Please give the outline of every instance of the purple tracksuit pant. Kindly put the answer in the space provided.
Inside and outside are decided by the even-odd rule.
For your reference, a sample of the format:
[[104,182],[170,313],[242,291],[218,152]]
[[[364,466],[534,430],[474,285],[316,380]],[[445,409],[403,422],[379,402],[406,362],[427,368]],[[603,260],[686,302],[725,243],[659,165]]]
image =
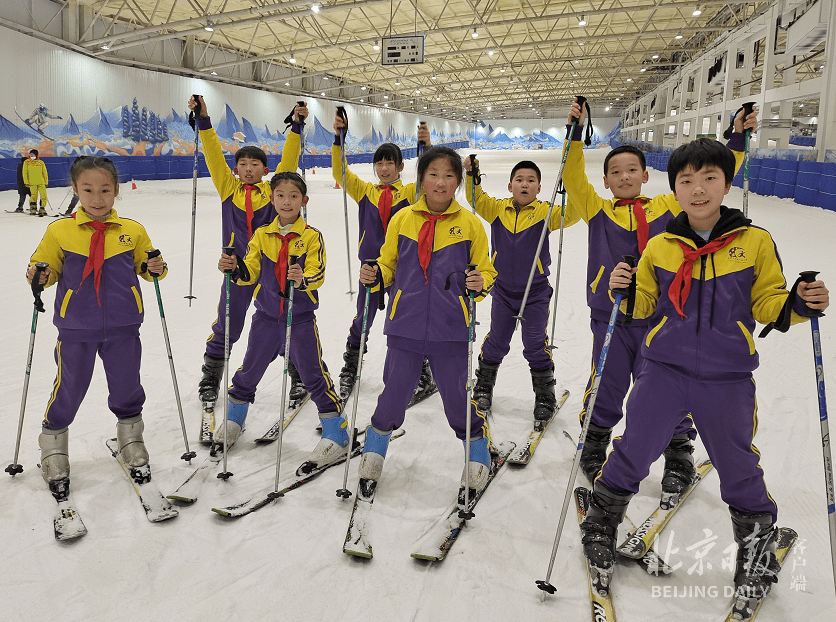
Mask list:
[[[361,338],[362,324],[365,305],[365,285],[361,282],[357,291],[361,293],[357,296],[357,311],[352,323],[347,341],[354,347],[359,348]],[[366,352],[368,347],[368,336],[378,310],[378,306],[382,292],[378,289],[369,293],[369,306],[367,322],[366,347]],[[382,291],[388,294],[390,288],[386,288]]]
[[[466,383],[470,372],[467,368],[468,342],[429,343],[389,336],[383,374],[384,388],[378,398],[377,406],[370,422],[378,430],[385,431],[397,429],[404,423],[406,409],[420,378],[424,359],[427,358],[441,397],[448,422],[458,438],[464,441],[466,434]],[[472,400],[469,410],[471,421],[471,440],[485,437],[485,420],[478,412]]]
[[[251,403],[255,400],[256,388],[271,363],[284,354],[287,324],[286,323],[286,312],[277,320],[257,311],[253,315],[246,352],[242,365],[234,375],[229,395],[239,400]],[[321,355],[321,346],[315,319],[312,312],[306,317],[300,317],[298,322],[294,319],[291,330],[290,355],[311,398],[317,406],[320,413],[333,412],[341,412],[342,404]]]
[[[253,299],[253,293],[257,284],[240,286],[231,282],[230,289],[230,331],[229,340],[230,352],[233,345],[240,337],[245,323],[247,311]],[[218,316],[212,326],[212,333],[207,340],[206,354],[212,358],[225,359],[224,343],[226,300],[225,282],[222,282],[218,310]]]
[[[767,490],[757,448],[752,444],[757,427],[757,411],[754,380],[750,373],[716,374],[710,379],[694,379],[692,375],[646,359],[627,402],[627,424],[624,434],[616,439],[598,480],[610,488],[636,493],[641,481],[648,475],[651,464],[658,459],[670,441],[671,436],[686,414],[690,413],[719,477],[721,498],[731,507],[745,513],[769,512],[777,520],[777,506]],[[610,367],[608,361],[604,376]]]
[[[649,328],[647,322],[634,322],[626,326],[615,325],[612,335],[592,414],[592,423],[601,427],[612,428],[622,419],[624,401],[630,388],[631,380],[637,378],[645,361],[641,353],[641,346]],[[590,325],[593,335],[592,369],[584,396],[583,408],[580,414],[580,420],[582,424],[586,414],[592,386],[608,326],[608,322],[591,318]],[[671,434],[681,434],[688,433],[692,440],[697,436],[687,412]]]
[[[532,370],[538,371],[553,370],[554,366],[550,351],[546,349],[548,344],[546,331],[549,314],[549,304],[553,290],[547,282],[544,287],[530,291],[524,311],[524,319],[521,323],[521,334],[524,348],[523,355]],[[481,349],[481,356],[484,361],[495,364],[501,363],[510,350],[510,344],[517,320],[513,317],[519,313],[524,292],[510,292],[495,283],[491,292],[492,299],[490,332],[486,336]]]
[[43,422],[43,428],[56,430],[66,427],[72,423],[90,385],[97,355],[102,361],[108,385],[108,407],[120,420],[140,414],[145,401],[145,394],[140,382],[141,344],[137,329],[137,335],[111,341],[93,342],[57,341],[54,354],[58,370]]

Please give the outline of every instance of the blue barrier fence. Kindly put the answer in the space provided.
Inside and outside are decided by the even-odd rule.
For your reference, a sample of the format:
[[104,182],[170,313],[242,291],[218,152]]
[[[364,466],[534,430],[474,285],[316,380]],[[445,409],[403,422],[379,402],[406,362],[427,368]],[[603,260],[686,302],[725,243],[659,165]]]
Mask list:
[[[120,182],[192,178],[195,156],[114,156],[107,156],[113,161],[120,173]],[[47,167],[49,178],[49,189],[70,186],[69,170],[75,156],[68,157],[42,157]],[[0,158],[0,190],[17,189],[16,172],[20,158]],[[305,169],[317,167],[331,168],[331,154],[305,154]],[[347,154],[347,164],[372,163],[373,153]],[[209,173],[203,155],[198,155],[198,177],[208,177]],[[268,166],[271,171],[275,169],[281,159],[279,155],[268,155]],[[454,149],[460,149],[469,147],[468,141],[456,141],[443,144]],[[417,154],[417,147],[402,149],[405,160],[415,158]],[[229,167],[234,167],[234,156],[226,156]]]
[[[765,196],[776,196],[780,198],[789,198],[800,204],[815,206],[830,210],[836,211],[836,161],[818,162],[813,161],[750,157],[749,162],[749,192]],[[648,167],[666,172],[670,152],[645,152]],[[742,187],[744,172],[742,166],[733,180],[733,186]],[[621,142],[613,140],[610,145],[614,148],[620,146]]]

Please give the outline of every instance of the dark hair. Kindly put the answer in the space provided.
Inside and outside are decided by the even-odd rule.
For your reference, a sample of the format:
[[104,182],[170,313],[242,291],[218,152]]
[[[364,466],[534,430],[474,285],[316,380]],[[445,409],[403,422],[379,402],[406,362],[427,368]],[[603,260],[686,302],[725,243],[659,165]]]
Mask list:
[[72,184],[76,186],[79,176],[83,171],[95,169],[101,169],[105,171],[110,175],[117,190],[119,185],[119,173],[114,164],[108,157],[79,156],[73,162],[70,168],[70,176]]
[[305,182],[299,174],[295,172],[284,171],[274,174],[270,181],[271,193],[272,193],[280,182],[284,181],[288,181],[292,183],[302,192],[303,196],[307,196],[307,187]]
[[611,158],[622,153],[630,153],[636,155],[638,158],[643,171],[646,171],[646,159],[644,153],[636,147],[631,145],[622,145],[609,152],[605,158],[604,165],[604,174],[607,175],[608,171],[609,162]]
[[689,165],[697,172],[707,165],[714,165],[720,168],[724,173],[726,184],[731,184],[734,178],[736,162],[735,157],[731,150],[718,141],[708,138],[700,138],[678,147],[670,156],[667,169],[670,187],[674,189],[678,174]]
[[450,163],[458,180],[459,186],[463,180],[463,166],[461,156],[454,150],[445,146],[432,146],[424,151],[418,160],[417,175],[420,184],[423,184],[423,178],[430,164],[435,160],[441,158],[446,158]]
[[30,154],[34,154],[37,157],[39,155],[39,151],[38,150],[33,148],[29,152]]
[[527,169],[534,170],[536,174],[539,183],[541,180],[541,172],[538,166],[532,161],[523,160],[519,162],[513,167],[511,172],[509,181],[513,181],[515,175],[518,170],[523,169]]
[[267,166],[267,155],[261,148],[253,145],[249,145],[240,148],[235,154],[235,163],[237,164],[241,158],[245,157],[256,160],[260,160],[265,167]]
[[383,143],[377,149],[373,157],[373,164],[384,160],[393,162],[397,165],[403,164],[403,156],[400,148],[395,143]]

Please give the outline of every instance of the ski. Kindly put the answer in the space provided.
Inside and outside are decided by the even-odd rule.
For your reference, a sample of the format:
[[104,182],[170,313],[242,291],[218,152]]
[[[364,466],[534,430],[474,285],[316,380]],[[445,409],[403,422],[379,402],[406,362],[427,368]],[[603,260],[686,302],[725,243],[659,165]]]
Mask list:
[[407,410],[408,409],[417,404],[425,400],[439,391],[434,381],[432,386],[424,391],[414,394],[407,406]]
[[[737,598],[728,616],[725,618],[726,622],[737,622],[741,621],[750,622],[754,620],[765,598],[768,593],[761,598],[747,598],[742,596]],[[797,533],[793,530],[789,528],[779,528],[776,543],[776,557],[782,568],[784,562],[795,543],[797,538]]]
[[[442,561],[446,556],[465,526],[466,520],[458,515],[463,501],[463,487],[459,493],[457,502],[447,510],[441,519],[431,526],[421,539],[411,557],[431,561]],[[499,454],[492,457],[488,480],[485,488],[470,499],[470,505],[468,509],[472,511],[500,470],[515,447],[515,442],[502,442],[497,447]]]
[[[641,567],[645,569],[647,573],[655,576],[672,574],[673,568],[668,564],[665,561],[651,546],[643,556],[639,558],[627,558],[633,560]],[[628,529],[631,536],[636,530],[636,526],[629,517],[625,514],[623,522]]]
[[168,501],[160,492],[155,483],[151,482],[151,474],[149,465],[137,468],[128,467],[122,459],[117,444],[116,438],[106,441],[107,448],[118,462],[131,482],[140,500],[149,521],[154,522],[159,522],[174,518],[179,514],[178,510],[172,507]]
[[167,499],[175,500],[186,503],[194,503],[197,499],[200,492],[208,477],[209,472],[215,468],[223,459],[223,449],[222,445],[212,445],[209,454],[204,460],[198,468],[194,470],[184,482],[173,493],[166,496]]
[[[589,565],[589,561],[585,559],[588,575],[589,590],[592,618],[592,622],[615,622],[616,618],[613,600],[609,588],[609,584],[602,586],[598,585],[599,580],[593,576],[593,571]],[[591,499],[591,491],[582,487],[578,487],[574,490],[578,521],[580,525],[588,512]]]
[[201,424],[199,438],[199,442],[206,444],[211,444],[212,442],[215,425],[215,414],[214,412],[215,402],[202,402],[203,406],[202,411]]
[[[296,489],[309,482],[329,468],[345,463],[345,456],[338,461],[322,467],[316,468],[303,474],[297,474],[286,486],[276,493],[275,489],[264,491],[241,503],[229,506],[217,508],[211,508],[211,511],[226,517],[235,518],[247,515],[263,507],[282,495]],[[363,452],[363,445],[358,444],[351,453],[353,459]],[[400,430],[392,434],[390,441],[398,438],[404,435],[405,430]]]
[[69,496],[65,500],[59,501],[57,511],[53,522],[55,539],[61,541],[68,541],[80,538],[87,534],[87,530],[74,504]]
[[525,443],[515,449],[508,458],[508,464],[527,465],[534,453],[540,441],[544,435],[550,423],[556,418],[557,414],[567,399],[570,394],[568,390],[565,390],[557,401],[556,406],[551,418],[545,421],[535,420],[533,428],[528,437]]
[[696,474],[694,480],[690,486],[681,496],[677,504],[666,510],[657,507],[650,516],[641,523],[638,527],[616,550],[619,554],[636,559],[643,557],[648,551],[652,543],[694,489],[705,477],[711,470],[713,466],[710,460],[706,460],[696,465]]
[[343,547],[343,552],[349,555],[371,559],[373,554],[368,532],[368,525],[377,484],[375,480],[360,478],[355,496],[355,500],[348,529]]
[[[281,430],[286,429],[289,424],[296,416],[304,405],[310,400],[310,394],[306,394],[306,396],[294,407],[292,401],[289,407],[290,408],[289,412],[285,413],[284,425]],[[254,440],[258,443],[270,443],[274,441],[278,438],[281,420],[279,419],[273,424],[265,434]]]

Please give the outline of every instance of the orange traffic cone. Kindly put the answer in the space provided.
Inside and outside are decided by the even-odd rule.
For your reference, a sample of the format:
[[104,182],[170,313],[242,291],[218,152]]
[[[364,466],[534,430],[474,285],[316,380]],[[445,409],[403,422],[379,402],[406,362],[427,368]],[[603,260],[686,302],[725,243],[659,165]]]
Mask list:
[[316,174],[315,168],[312,168],[312,174]]
[[137,186],[134,180],[132,178],[132,190],[136,190],[137,188]]
[[338,182],[335,182],[334,190],[335,189],[339,189],[341,188]]

